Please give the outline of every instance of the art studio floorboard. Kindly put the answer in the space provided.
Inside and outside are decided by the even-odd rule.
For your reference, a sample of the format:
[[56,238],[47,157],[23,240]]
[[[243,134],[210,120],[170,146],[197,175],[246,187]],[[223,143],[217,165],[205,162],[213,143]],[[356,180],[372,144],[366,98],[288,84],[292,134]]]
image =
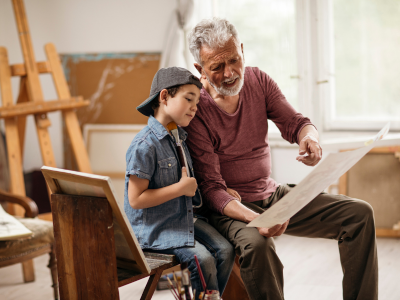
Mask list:
[[[342,292],[341,285],[342,275],[336,241],[330,240],[297,238],[285,235],[275,240],[277,251],[284,265],[285,287],[285,300],[335,300],[342,299]],[[53,299],[50,276],[50,272],[46,266],[48,262],[48,254],[34,259],[36,278],[36,282],[23,284],[21,265],[10,266],[0,269],[0,299],[5,300],[34,300]],[[379,273],[379,299],[388,300],[400,300],[400,286],[397,281],[400,276],[400,239],[390,239],[378,238]],[[120,299],[125,300],[131,299],[135,300],[140,298],[147,279],[145,279],[120,288]],[[163,291],[156,291],[153,297],[154,300],[174,300],[168,289]]]

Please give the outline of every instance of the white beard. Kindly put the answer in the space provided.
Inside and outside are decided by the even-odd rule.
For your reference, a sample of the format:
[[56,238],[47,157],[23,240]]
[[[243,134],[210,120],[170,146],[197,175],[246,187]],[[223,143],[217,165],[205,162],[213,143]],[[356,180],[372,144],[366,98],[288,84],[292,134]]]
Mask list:
[[[216,90],[218,94],[225,96],[234,96],[238,94],[242,88],[244,83],[244,75],[245,69],[243,66],[243,71],[241,75],[241,79],[239,75],[233,76],[232,78],[226,79],[222,82],[220,87],[217,87],[209,78],[206,72],[204,72],[208,81],[212,87]],[[235,86],[231,87],[224,87],[223,83],[231,81],[237,78],[238,78],[238,82]]]

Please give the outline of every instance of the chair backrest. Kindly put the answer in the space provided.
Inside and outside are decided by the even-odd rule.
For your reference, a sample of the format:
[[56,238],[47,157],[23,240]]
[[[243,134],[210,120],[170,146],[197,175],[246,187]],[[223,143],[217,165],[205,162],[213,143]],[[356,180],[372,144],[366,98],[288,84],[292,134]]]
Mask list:
[[139,273],[148,275],[152,270],[147,262],[125,213],[121,202],[117,201],[117,197],[110,178],[107,176],[102,176],[43,166],[41,169],[52,194],[60,194],[80,196],[106,198],[112,210],[116,257],[122,261],[131,262],[129,265],[131,269]]

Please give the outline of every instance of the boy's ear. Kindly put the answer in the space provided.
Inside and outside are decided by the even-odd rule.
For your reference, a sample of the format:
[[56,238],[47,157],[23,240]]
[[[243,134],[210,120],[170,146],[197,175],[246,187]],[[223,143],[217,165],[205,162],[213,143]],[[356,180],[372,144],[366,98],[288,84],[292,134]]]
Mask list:
[[159,98],[160,105],[162,102],[162,104],[166,104],[166,100],[167,101],[169,97],[168,97],[169,95],[167,89],[163,89],[160,93]]

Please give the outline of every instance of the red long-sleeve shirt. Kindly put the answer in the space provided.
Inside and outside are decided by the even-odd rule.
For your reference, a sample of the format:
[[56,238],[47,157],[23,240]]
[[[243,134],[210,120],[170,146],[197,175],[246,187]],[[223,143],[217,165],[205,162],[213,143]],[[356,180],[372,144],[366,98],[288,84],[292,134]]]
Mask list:
[[272,120],[280,130],[282,137],[291,143],[298,142],[298,137],[301,130],[305,125],[311,124],[310,120],[294,110],[287,101],[277,85],[268,75],[257,68],[246,67],[243,87],[239,94],[239,104],[235,113],[229,114],[219,107],[205,89],[201,89],[201,96],[196,115],[189,126],[184,129],[188,132],[187,143],[189,147],[194,164],[194,169],[205,203],[213,210],[223,214],[223,209],[234,198],[225,191],[227,187],[234,189],[239,193],[243,201],[251,202],[268,198],[276,189],[278,185],[270,176],[271,170],[270,148],[268,142],[268,119]]

